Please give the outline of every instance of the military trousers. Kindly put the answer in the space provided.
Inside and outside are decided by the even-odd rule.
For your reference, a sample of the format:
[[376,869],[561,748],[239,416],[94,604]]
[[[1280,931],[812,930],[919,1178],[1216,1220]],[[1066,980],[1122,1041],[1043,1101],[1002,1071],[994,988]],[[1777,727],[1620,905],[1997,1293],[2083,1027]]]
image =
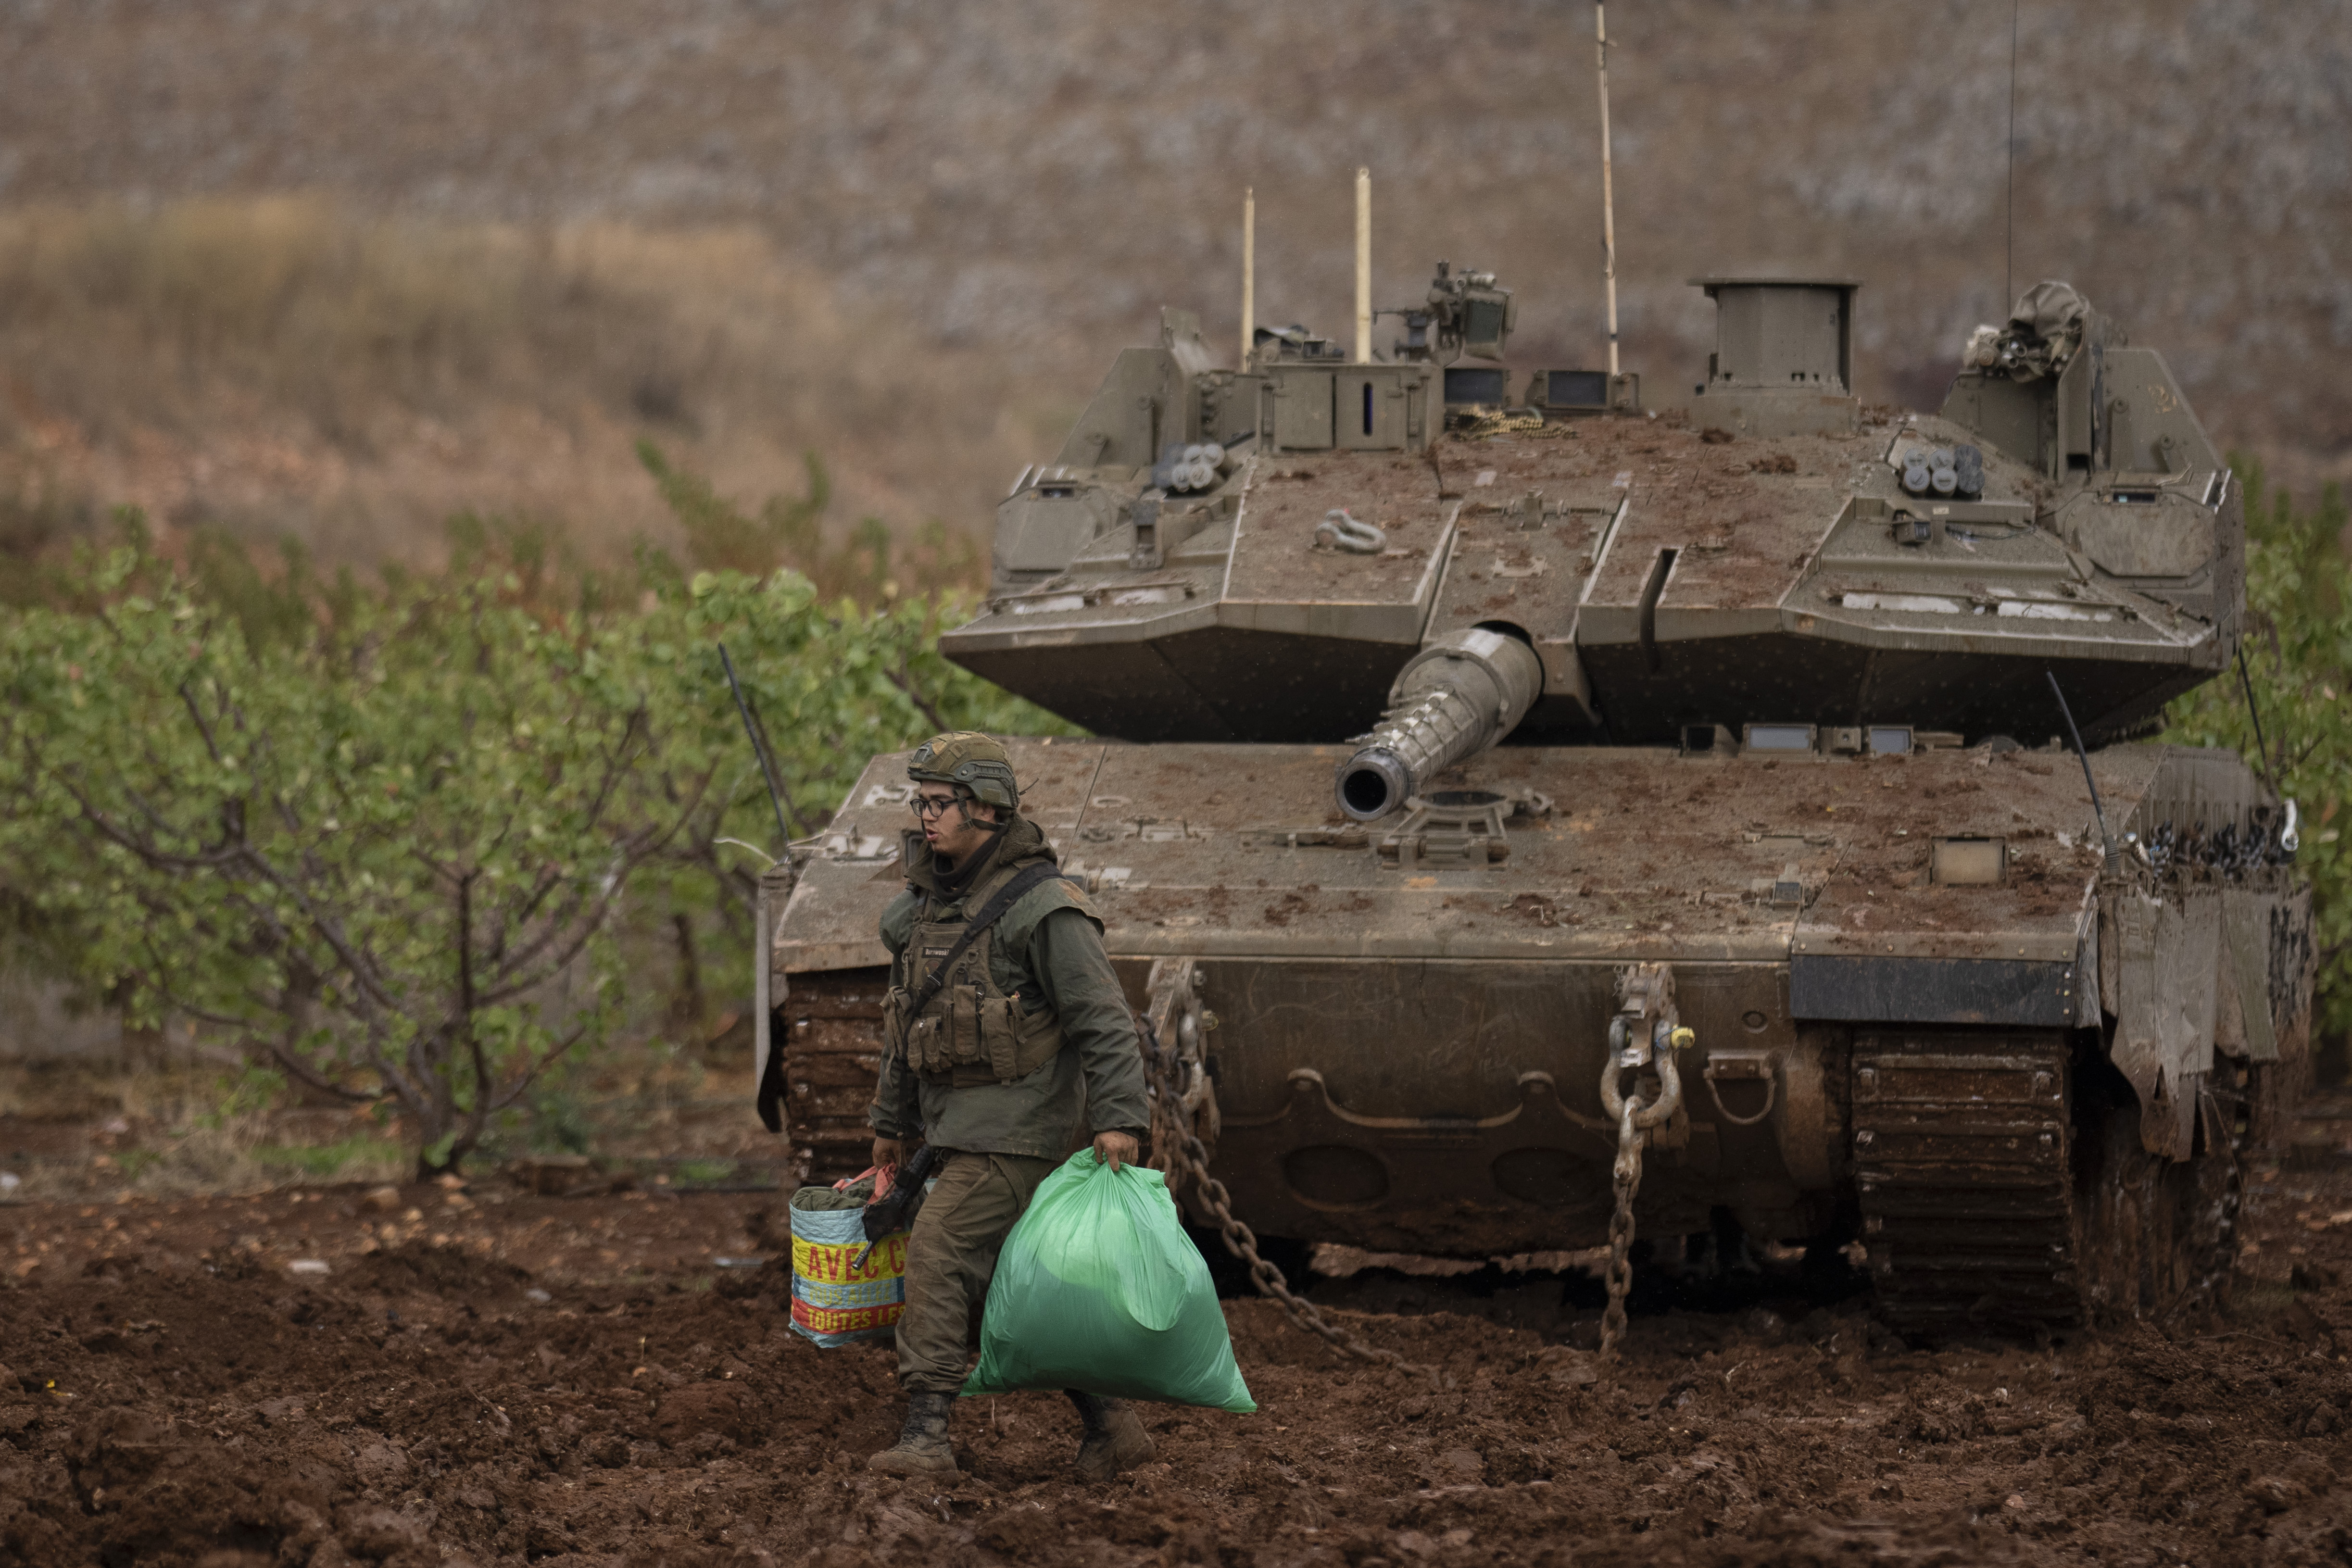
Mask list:
[[985,1298],[1001,1244],[1057,1160],[1024,1155],[953,1152],[919,1212],[909,1236],[905,1275],[905,1306],[896,1329],[901,1388],[953,1394],[961,1388],[968,1372],[970,1310]]

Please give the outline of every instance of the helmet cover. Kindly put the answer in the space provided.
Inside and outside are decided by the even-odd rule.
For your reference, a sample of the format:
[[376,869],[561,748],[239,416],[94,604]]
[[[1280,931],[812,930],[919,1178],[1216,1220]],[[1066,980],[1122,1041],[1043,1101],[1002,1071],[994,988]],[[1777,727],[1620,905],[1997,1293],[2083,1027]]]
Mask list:
[[1018,808],[1018,787],[1006,749],[999,740],[981,732],[950,732],[933,737],[916,749],[908,760],[908,776],[911,780],[958,785],[977,800],[1010,810]]

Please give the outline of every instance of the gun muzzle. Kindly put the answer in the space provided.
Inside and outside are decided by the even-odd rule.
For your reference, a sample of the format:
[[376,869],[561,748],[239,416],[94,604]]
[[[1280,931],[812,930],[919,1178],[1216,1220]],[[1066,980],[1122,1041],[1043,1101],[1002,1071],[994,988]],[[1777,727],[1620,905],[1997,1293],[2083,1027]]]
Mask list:
[[1520,721],[1544,686],[1541,664],[1532,648],[1516,637],[1480,628],[1452,632],[1426,646],[1407,664],[1393,684],[1381,721],[1336,772],[1335,791],[1339,808],[1353,820],[1370,821],[1394,810],[1444,769],[1501,741]]

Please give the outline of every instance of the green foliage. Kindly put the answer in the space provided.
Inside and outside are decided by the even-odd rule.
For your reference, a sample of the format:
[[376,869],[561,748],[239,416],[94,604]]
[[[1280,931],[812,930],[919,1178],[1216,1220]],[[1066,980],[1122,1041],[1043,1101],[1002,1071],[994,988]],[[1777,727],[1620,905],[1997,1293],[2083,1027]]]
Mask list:
[[125,1182],[136,1182],[145,1172],[162,1163],[164,1157],[160,1152],[141,1148],[125,1149],[114,1156],[117,1169]]
[[579,1097],[562,1085],[542,1086],[529,1096],[529,1125],[531,1146],[542,1152],[585,1154],[589,1150],[593,1130]]
[[257,1063],[248,1063],[244,1069],[221,1082],[219,1098],[202,1121],[216,1129],[235,1118],[264,1111],[275,1103],[288,1085],[284,1073]]
[[[692,633],[704,642],[703,676],[709,695],[724,704],[728,692],[713,643],[727,643],[748,696],[773,743],[780,767],[787,826],[795,839],[816,831],[873,753],[907,747],[942,729],[982,728],[1000,733],[1069,734],[1069,726],[955,667],[937,651],[940,607],[920,599],[897,602],[862,614],[845,601],[830,616],[814,612],[805,580],[786,573],[765,584],[738,574],[700,573],[689,584]],[[774,833],[748,744],[740,756],[746,778],[732,805],[763,809],[732,821],[744,836],[768,841]],[[793,612],[778,614],[779,597],[794,603]]]
[[[2342,835],[2352,823],[2352,565],[2343,549],[2348,513],[2341,488],[2330,485],[2314,509],[2298,509],[2284,488],[2270,490],[2258,465],[2238,460],[2238,473],[2248,505],[2248,633],[2245,640],[2246,682],[2233,670],[2170,705],[2166,740],[2238,749],[2303,810],[2299,867],[2314,884],[2319,960],[2319,1023],[2330,1037],[2352,1032],[2352,847]],[[2257,707],[2250,714],[2245,693],[2250,680]]]
[[829,475],[815,452],[804,454],[807,486],[800,497],[772,497],[754,512],[740,508],[699,475],[674,467],[659,446],[648,439],[638,442],[636,454],[686,535],[688,558],[699,568],[762,577],[782,566],[810,580],[825,601],[846,597],[866,603],[894,601],[908,592],[945,596],[978,575],[982,563],[971,539],[933,520],[918,531],[912,551],[899,551],[887,525],[873,516],[860,518],[839,547],[827,546],[822,523],[832,495]]
[[179,1010],[265,1041],[278,1067],[314,1089],[359,1100],[390,1092],[415,1121],[433,1167],[463,1156],[488,1118],[599,1025],[611,975],[605,920],[633,870],[665,847],[700,801],[718,764],[705,725],[667,723],[666,665],[677,661],[659,616],[544,621],[478,582],[413,583],[330,605],[295,572],[275,591],[243,580],[207,595],[134,544],[96,565],[97,610],[34,610],[10,622],[0,655],[8,700],[5,780],[18,806],[0,836],[16,883],[79,935],[79,966],[96,989],[126,989],[134,1019]]
[[809,482],[803,497],[772,497],[756,515],[746,514],[718,493],[706,476],[674,468],[661,450],[651,439],[640,439],[635,450],[686,535],[690,555],[700,566],[761,575],[787,561],[814,564],[822,548],[820,520],[830,501],[831,482],[821,459],[813,452],[803,455]]
[[[239,1092],[274,1092],[285,1079],[355,1102],[395,1104],[426,1169],[453,1166],[541,1095],[551,1071],[624,1025],[650,973],[631,956],[666,939],[680,947],[679,985],[698,989],[702,971],[748,976],[751,897],[762,855],[782,855],[772,805],[719,667],[723,640],[773,744],[789,834],[819,830],[868,758],[950,727],[1059,732],[1066,727],[944,662],[935,636],[952,602],[824,603],[803,576],[677,570],[650,553],[626,583],[576,570],[527,527],[461,517],[447,572],[320,583],[298,553],[268,572],[223,543],[201,543],[184,570],[158,558],[134,525],[123,545],[82,554],[66,591],[0,620],[0,891],[45,941],[50,968],[144,1024],[174,1012],[226,1030],[268,1062]],[[673,475],[682,509],[709,489]],[[822,471],[812,464],[811,504],[822,505]]]
[[[689,680],[688,700],[709,704],[728,734],[709,809],[697,814],[667,858],[675,872],[643,911],[647,919],[720,914],[693,967],[702,972],[748,976],[751,960],[752,913],[758,873],[784,852],[775,830],[779,809],[791,840],[807,839],[828,822],[872,755],[909,748],[932,734],[962,727],[1027,736],[1076,734],[1068,724],[950,664],[937,650],[938,632],[965,616],[961,601],[901,600],[863,612],[848,601],[820,607],[806,580],[783,572],[763,583],[736,573],[700,573],[684,588],[699,660]],[[778,800],[773,804],[733,708],[716,649],[727,647],[749,702],[771,742],[778,769]]]

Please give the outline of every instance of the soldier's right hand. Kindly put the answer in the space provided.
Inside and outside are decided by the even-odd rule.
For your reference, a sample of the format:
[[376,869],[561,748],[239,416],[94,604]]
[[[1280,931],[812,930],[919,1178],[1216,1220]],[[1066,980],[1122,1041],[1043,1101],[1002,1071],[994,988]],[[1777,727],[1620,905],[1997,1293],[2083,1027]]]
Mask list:
[[902,1165],[904,1156],[903,1140],[877,1137],[873,1142],[870,1165],[877,1167],[894,1169]]

